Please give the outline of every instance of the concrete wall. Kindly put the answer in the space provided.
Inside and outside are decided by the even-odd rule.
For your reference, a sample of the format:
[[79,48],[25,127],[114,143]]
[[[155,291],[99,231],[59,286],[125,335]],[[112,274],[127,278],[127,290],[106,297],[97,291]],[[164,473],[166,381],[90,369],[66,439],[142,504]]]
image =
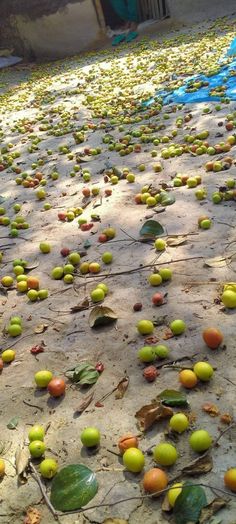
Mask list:
[[173,20],[179,21],[185,23],[198,22],[210,19],[214,19],[228,15],[236,12],[236,0],[171,0],[167,0],[169,5],[170,15]]
[[15,45],[15,53],[23,53],[25,57],[58,58],[75,54],[85,49],[95,47],[99,41],[103,38],[101,29],[99,25],[95,9],[92,0],[79,0],[75,3],[69,3],[52,14],[46,14],[33,18],[26,14],[12,14],[10,17],[10,23],[13,33],[18,36],[13,44]]

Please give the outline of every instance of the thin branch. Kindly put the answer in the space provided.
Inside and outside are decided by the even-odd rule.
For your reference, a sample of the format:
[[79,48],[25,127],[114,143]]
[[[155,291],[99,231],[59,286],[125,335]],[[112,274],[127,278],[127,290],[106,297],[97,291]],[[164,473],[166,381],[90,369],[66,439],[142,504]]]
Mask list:
[[54,519],[58,521],[58,514],[55,510],[50,501],[48,497],[45,489],[35,468],[31,462],[30,463],[30,467],[32,471],[31,474],[34,479],[37,483],[40,489],[42,495],[47,506],[52,514],[54,518]]
[[42,412],[44,411],[42,407],[32,404],[31,404],[25,400],[23,400],[23,403],[28,406],[34,408],[35,408],[41,411]]
[[221,432],[220,433],[216,440],[214,441],[213,446],[216,446],[223,435],[225,434],[229,431],[234,427],[236,426],[236,422],[234,422],[230,425],[227,428]]

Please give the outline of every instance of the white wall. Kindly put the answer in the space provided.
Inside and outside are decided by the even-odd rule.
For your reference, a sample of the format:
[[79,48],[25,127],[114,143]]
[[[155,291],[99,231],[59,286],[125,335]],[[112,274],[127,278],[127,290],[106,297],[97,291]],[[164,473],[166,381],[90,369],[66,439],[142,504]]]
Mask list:
[[175,20],[187,23],[202,21],[209,19],[215,19],[218,17],[229,15],[236,12],[236,0],[167,0],[168,2],[170,12],[170,16]]

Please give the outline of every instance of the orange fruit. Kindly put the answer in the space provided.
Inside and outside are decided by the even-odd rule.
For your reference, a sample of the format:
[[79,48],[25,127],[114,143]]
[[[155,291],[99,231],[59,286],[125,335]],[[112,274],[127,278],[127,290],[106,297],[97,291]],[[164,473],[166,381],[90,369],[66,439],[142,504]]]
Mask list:
[[179,380],[182,385],[186,388],[190,389],[195,387],[198,381],[197,375],[191,370],[189,369],[184,369],[186,370],[182,370],[179,374]]
[[39,286],[39,279],[37,277],[31,276],[27,278],[27,283],[28,289],[33,289],[38,290]]
[[168,478],[166,473],[162,470],[158,468],[153,468],[151,469],[145,473],[143,480],[143,486],[145,491],[152,494],[162,490],[165,489],[168,483]]
[[227,488],[229,488],[231,491],[236,492],[236,468],[231,468],[225,473],[224,478],[224,482]]
[[220,330],[219,330],[215,328],[208,328],[204,330],[202,335],[205,342],[208,347],[212,349],[216,349],[219,347],[223,340],[223,335]]
[[121,454],[123,455],[126,450],[132,447],[138,448],[138,438],[130,433],[128,433],[120,438],[118,442],[118,447]]

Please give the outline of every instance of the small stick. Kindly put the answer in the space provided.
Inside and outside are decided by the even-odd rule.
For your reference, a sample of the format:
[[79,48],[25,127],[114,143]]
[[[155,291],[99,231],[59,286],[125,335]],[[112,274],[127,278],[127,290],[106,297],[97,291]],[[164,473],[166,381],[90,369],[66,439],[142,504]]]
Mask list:
[[25,400],[23,400],[23,403],[28,406],[31,407],[38,409],[42,412],[44,411],[42,407],[32,404],[31,404]]
[[40,489],[42,495],[47,506],[52,514],[54,518],[54,519],[58,521],[58,514],[55,510],[50,501],[48,497],[45,489],[38,475],[37,471],[33,465],[31,461],[30,463],[30,467],[33,473],[32,476],[37,483]]
[[216,440],[213,442],[213,446],[216,446],[223,435],[229,431],[234,427],[235,427],[236,423],[236,422],[233,422],[233,423],[226,428],[226,429],[221,432],[220,433]]

